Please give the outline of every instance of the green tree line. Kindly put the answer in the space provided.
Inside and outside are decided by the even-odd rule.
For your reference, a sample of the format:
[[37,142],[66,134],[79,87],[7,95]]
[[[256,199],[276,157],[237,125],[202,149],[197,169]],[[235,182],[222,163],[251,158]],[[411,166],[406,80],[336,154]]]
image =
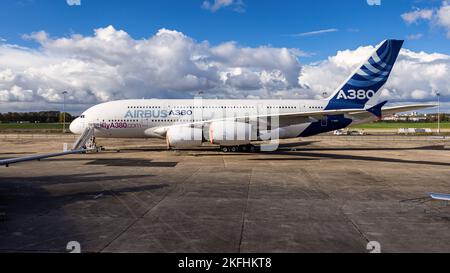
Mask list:
[[[54,123],[63,122],[63,118],[64,116],[62,112],[56,111],[42,111],[40,112],[16,112],[0,113],[0,122],[6,123],[28,122],[33,123]],[[65,120],[67,122],[74,121],[75,117],[68,113],[66,113]]]

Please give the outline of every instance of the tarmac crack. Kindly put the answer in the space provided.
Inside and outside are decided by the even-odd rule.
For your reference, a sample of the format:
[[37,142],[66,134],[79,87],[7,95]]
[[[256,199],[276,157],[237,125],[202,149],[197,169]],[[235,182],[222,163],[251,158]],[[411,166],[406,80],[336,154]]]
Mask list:
[[[313,175],[305,168],[300,168],[297,173],[301,176],[303,175],[314,189],[319,193],[321,193],[325,195],[326,197],[326,199],[332,199],[332,197],[319,185],[313,177]],[[317,179],[318,181],[319,179],[319,177],[315,175]]]
[[369,239],[364,233],[352,219],[345,214],[346,213],[342,211],[342,209],[341,208],[341,212],[347,220],[348,221],[350,222],[353,227],[367,243],[371,241]]
[[[338,204],[337,200],[333,198],[332,194],[328,193],[317,183],[315,179],[311,179],[313,178],[310,172],[309,172],[305,169],[301,168],[300,170],[302,170],[308,179],[314,187],[318,190],[319,190],[327,196],[327,199],[331,200],[333,202],[337,204],[335,205],[340,205],[339,210],[345,220],[351,224],[351,225],[356,231],[366,242],[370,242],[370,241],[364,233],[352,219],[348,216],[343,209],[344,204]],[[317,179],[318,182],[321,179]]]
[[[169,190],[163,197],[152,206],[139,216],[135,216],[135,220],[130,223],[126,228],[117,235],[108,243],[99,251],[102,252],[106,249],[114,242],[133,227],[136,224],[142,219],[155,208],[170,194]],[[195,171],[180,183],[178,184],[182,184],[184,183],[192,177],[196,175],[200,170],[200,168],[199,168]]]
[[245,206],[242,215],[242,219],[239,242],[238,249],[238,253],[241,253],[241,249],[242,245],[244,231],[245,227],[246,215],[248,206],[250,189],[251,182],[253,175],[253,168],[252,170],[248,181],[247,188],[247,193]]

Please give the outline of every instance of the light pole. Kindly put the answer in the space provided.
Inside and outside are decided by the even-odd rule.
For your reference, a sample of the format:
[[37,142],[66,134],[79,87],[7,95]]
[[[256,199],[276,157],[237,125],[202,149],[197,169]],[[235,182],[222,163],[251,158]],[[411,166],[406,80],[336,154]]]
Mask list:
[[438,124],[438,128],[437,133],[440,134],[440,92],[438,91],[436,91],[436,95],[438,99],[438,118],[437,116]]
[[67,91],[63,91],[62,93],[63,95],[63,133],[66,133],[65,124],[65,118],[66,114],[65,113],[65,97],[68,92]]

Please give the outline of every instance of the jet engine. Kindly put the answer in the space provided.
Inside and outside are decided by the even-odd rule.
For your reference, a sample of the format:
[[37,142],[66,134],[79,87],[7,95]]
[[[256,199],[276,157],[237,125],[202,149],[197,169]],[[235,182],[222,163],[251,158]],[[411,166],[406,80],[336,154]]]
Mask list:
[[223,146],[233,146],[246,145],[251,143],[252,139],[252,125],[247,123],[238,122],[230,121],[220,121],[211,123],[209,130],[209,141],[213,144],[217,144]]
[[168,147],[180,148],[184,148],[197,147],[201,146],[203,141],[203,133],[202,129],[197,128],[193,128],[189,126],[175,126],[170,128],[169,128],[166,134],[166,140]]

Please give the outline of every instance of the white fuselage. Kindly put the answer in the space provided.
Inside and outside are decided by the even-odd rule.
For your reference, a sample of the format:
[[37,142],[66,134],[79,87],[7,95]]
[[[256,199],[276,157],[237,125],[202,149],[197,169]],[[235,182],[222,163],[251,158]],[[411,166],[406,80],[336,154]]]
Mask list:
[[[95,135],[100,137],[123,138],[148,138],[157,136],[150,133],[148,129],[165,127],[220,119],[226,117],[259,116],[271,113],[300,113],[320,111],[324,109],[329,101],[325,100],[221,100],[217,99],[213,100],[200,99],[174,100],[144,99],[140,100],[123,100],[104,103],[91,107],[71,124],[70,129],[74,134],[81,134],[87,126],[95,124]],[[295,124],[290,124],[280,138],[298,137],[314,120]]]

